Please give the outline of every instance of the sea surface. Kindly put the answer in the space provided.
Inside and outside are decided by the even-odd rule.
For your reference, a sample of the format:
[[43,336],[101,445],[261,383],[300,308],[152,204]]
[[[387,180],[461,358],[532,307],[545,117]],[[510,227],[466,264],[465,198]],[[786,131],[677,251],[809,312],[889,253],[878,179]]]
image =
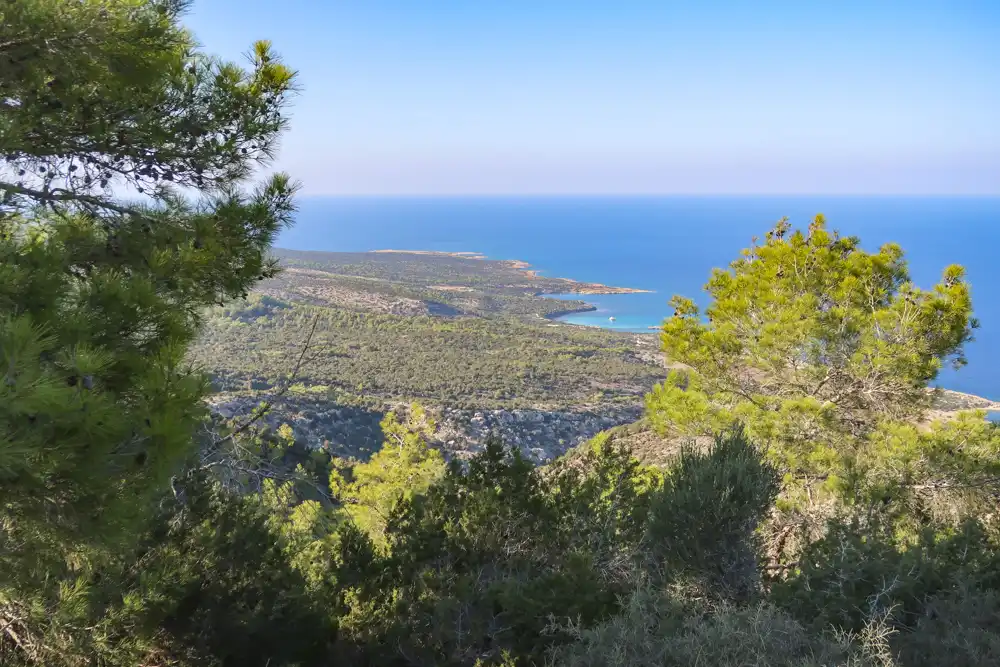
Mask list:
[[937,384],[1000,401],[1000,198],[900,197],[717,197],[307,198],[301,199],[296,225],[282,233],[277,246],[299,250],[364,251],[383,248],[479,252],[496,259],[521,259],[546,275],[651,290],[655,293],[580,297],[597,307],[597,311],[565,317],[569,322],[648,333],[672,312],[666,303],[673,294],[684,294],[704,306],[707,297],[702,289],[712,267],[725,267],[755,235],[762,237],[779,218],[787,216],[795,227],[805,227],[818,212],[826,216],[829,228],[860,237],[864,248],[872,251],[885,242],[898,242],[906,253],[912,278],[920,287],[932,287],[948,264],[963,264],[973,289],[974,312],[982,325],[967,348],[968,367],[943,370]]

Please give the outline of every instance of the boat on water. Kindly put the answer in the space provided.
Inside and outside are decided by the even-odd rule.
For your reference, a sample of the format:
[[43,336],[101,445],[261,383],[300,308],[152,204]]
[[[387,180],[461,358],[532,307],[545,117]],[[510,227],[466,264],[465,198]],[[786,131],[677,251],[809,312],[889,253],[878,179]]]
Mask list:
[[614,322],[616,318],[612,316],[610,318],[609,316],[609,321]]

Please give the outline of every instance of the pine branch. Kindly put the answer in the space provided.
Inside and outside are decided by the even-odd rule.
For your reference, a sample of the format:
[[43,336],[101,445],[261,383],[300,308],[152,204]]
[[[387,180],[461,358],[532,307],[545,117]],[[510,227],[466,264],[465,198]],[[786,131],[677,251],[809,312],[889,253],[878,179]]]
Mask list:
[[146,217],[141,209],[123,206],[102,198],[82,194],[61,188],[39,190],[28,188],[18,185],[0,181],[0,190],[23,195],[44,203],[80,203],[95,208],[101,208],[127,215]]
[[[253,455],[239,444],[237,437],[249,429],[269,412],[275,399],[285,394],[297,378],[308,351],[311,347],[312,341],[318,322],[318,315],[314,319],[291,372],[279,390],[253,411],[248,419],[226,436],[212,441],[209,446],[210,451],[208,457],[216,455],[220,458],[188,470],[186,476],[222,467],[231,471],[240,472],[259,478],[279,479],[284,476],[271,467],[260,462],[251,469],[239,463],[239,452],[235,458],[221,454],[222,447],[228,443],[233,443],[238,450],[242,450],[242,454],[248,457]],[[174,483],[174,496],[180,498],[180,493]],[[313,484],[318,491],[323,491]]]
[[275,399],[284,395],[297,378],[304,358],[311,345],[311,341],[318,323],[319,315],[314,318],[301,351],[292,372],[286,379],[282,387],[260,406],[254,410],[250,419],[216,444],[221,444],[233,439],[237,435],[241,434],[270,411]]

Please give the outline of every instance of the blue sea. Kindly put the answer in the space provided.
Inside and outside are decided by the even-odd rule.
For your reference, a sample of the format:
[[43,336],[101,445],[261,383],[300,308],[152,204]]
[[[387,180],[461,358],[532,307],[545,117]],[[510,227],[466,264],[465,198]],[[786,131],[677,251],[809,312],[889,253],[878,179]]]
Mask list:
[[651,290],[655,293],[583,297],[598,310],[565,318],[569,322],[646,332],[671,312],[666,301],[675,293],[692,297],[703,306],[706,301],[702,288],[712,267],[725,267],[755,235],[762,237],[776,220],[786,215],[795,226],[805,227],[817,212],[826,215],[829,227],[860,238],[866,250],[897,241],[906,252],[912,277],[919,286],[931,287],[949,263],[965,265],[972,286],[975,312],[982,325],[967,348],[968,366],[958,371],[943,370],[939,385],[1000,400],[1000,229],[1000,198],[902,197],[731,197],[302,198],[295,226],[282,234],[277,246],[303,250],[360,251],[384,248],[479,252],[496,259],[521,259],[546,275]]

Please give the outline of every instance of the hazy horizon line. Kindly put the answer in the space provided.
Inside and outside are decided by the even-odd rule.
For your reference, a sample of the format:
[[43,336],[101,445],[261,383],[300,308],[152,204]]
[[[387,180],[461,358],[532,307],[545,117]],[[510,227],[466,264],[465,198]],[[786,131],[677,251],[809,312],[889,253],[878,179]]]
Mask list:
[[658,193],[654,192],[618,193],[565,193],[561,192],[541,193],[494,193],[490,192],[478,193],[388,193],[299,193],[299,198],[356,199],[449,199],[476,198],[480,199],[547,198],[598,198],[602,199],[621,198],[815,198],[819,197],[836,198],[907,198],[911,199],[928,198],[996,199],[1000,198],[1000,192],[992,193],[855,193],[848,192],[838,193],[725,193]]

